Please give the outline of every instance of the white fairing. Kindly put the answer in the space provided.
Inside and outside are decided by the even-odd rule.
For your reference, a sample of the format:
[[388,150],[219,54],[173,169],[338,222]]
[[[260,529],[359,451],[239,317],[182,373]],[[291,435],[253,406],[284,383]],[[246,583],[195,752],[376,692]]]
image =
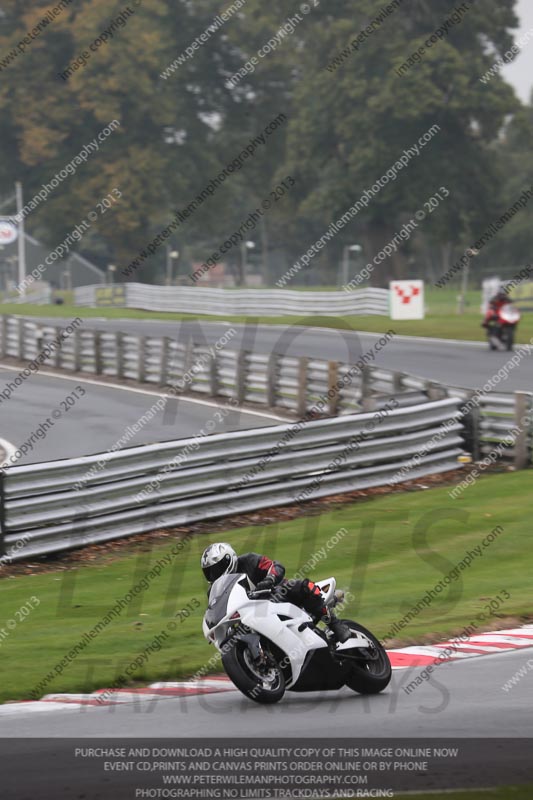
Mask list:
[[[221,627],[227,629],[232,623],[231,617],[238,612],[242,625],[274,642],[284,652],[291,668],[292,678],[287,683],[288,688],[298,680],[308,653],[313,650],[328,647],[326,641],[307,625],[299,630],[303,624],[312,623],[312,618],[302,609],[290,603],[274,603],[267,599],[250,599],[244,587],[236,582],[230,593],[224,618],[211,629],[207,626],[204,616],[203,628],[204,636],[220,650],[221,648],[215,639],[215,632]],[[337,644],[337,650],[355,646],[368,647],[369,641],[361,635],[354,632],[354,637],[344,644]],[[335,578],[317,583],[318,587],[323,584],[326,591],[326,598],[332,599],[335,591]]]
[[336,580],[333,576],[331,578],[317,582],[316,584],[320,589],[324,597],[324,604],[328,606],[332,603],[335,594],[336,586]]
[[520,313],[515,307],[505,305],[499,310],[499,315],[502,321],[508,324],[516,324],[520,319]]

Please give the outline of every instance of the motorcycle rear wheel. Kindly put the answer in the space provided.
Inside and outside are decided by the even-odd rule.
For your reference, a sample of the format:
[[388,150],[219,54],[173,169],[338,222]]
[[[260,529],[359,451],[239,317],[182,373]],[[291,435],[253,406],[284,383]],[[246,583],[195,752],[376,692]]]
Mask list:
[[285,681],[283,673],[271,655],[267,653],[270,669],[265,668],[263,673],[254,664],[249,650],[245,642],[236,639],[233,646],[222,655],[222,664],[228,676],[238,689],[251,700],[261,704],[272,704],[280,701],[285,694]]
[[384,690],[390,682],[392,674],[392,669],[388,655],[384,647],[372,633],[361,625],[350,620],[342,620],[351,629],[361,633],[371,641],[374,660],[352,666],[350,676],[345,684],[352,690],[361,694],[375,694]]

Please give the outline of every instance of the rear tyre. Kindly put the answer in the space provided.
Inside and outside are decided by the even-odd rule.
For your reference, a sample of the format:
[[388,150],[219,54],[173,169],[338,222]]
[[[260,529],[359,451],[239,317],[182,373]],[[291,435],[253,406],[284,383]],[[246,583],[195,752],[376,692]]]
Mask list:
[[391,680],[392,672],[390,661],[386,650],[376,637],[368,630],[359,624],[349,620],[342,621],[353,630],[363,634],[371,642],[368,651],[369,659],[352,665],[350,676],[345,684],[352,690],[362,694],[375,694],[384,690]]
[[239,690],[250,699],[261,704],[272,704],[280,701],[285,693],[285,680],[282,671],[271,654],[265,650],[266,661],[265,665],[258,665],[254,662],[249,649],[245,642],[236,639],[234,643],[222,656],[222,663],[228,676]]

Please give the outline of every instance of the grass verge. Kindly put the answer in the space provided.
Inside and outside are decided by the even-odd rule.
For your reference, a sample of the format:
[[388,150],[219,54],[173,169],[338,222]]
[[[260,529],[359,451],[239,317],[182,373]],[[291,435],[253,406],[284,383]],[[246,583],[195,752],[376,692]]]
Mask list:
[[[300,570],[316,579],[336,575],[339,586],[351,589],[355,599],[346,607],[346,616],[356,618],[383,638],[398,621],[498,525],[504,529],[458,577],[400,631],[403,642],[437,639],[460,631],[488,607],[490,600],[507,592],[510,596],[479,629],[496,628],[527,616],[532,612],[530,578],[533,567],[533,551],[530,545],[530,517],[533,513],[530,471],[482,478],[454,502],[448,495],[449,487],[390,495],[360,503],[335,506],[325,514],[190,538],[187,544],[135,598],[39,693],[88,691],[108,685],[164,630],[169,636],[131,676],[132,681],[168,680],[190,675],[203,666],[215,652],[204,640],[200,629],[206,589],[199,566],[200,553],[211,540],[227,540],[240,552],[261,551],[284,562],[288,578]],[[147,545],[125,555],[98,557],[92,565],[67,570],[59,559],[56,572],[2,578],[2,609],[0,617],[0,700],[27,698],[30,692],[132,587],[144,580],[155,563],[164,559],[179,533],[169,535],[168,545]],[[27,614],[20,609],[37,606]]]

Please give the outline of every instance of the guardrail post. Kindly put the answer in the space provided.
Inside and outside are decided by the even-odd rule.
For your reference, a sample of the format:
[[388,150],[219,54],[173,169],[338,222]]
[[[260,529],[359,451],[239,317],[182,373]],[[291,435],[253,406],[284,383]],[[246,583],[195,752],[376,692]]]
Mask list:
[[138,344],[138,381],[142,383],[146,382],[147,365],[146,362],[147,355],[146,340],[146,336],[141,336],[137,338]]
[[531,462],[530,438],[531,424],[531,398],[526,392],[515,392],[515,409],[514,420],[515,426],[519,431],[514,443],[514,467],[518,470],[526,469]]
[[118,331],[115,336],[116,369],[116,374],[118,378],[123,379],[124,377],[124,335],[122,332]]
[[297,408],[297,412],[300,417],[304,417],[307,411],[308,381],[308,367],[309,359],[306,357],[300,357],[298,367],[298,385]]
[[372,395],[372,370],[370,366],[366,365],[361,368],[361,405],[364,412],[368,412],[374,409],[374,399]]
[[339,363],[330,361],[328,364],[328,410],[330,415],[334,416],[338,414],[339,400],[339,391],[337,387],[339,368]]
[[94,362],[95,374],[99,375],[102,374],[102,370],[103,366],[102,361],[101,334],[101,332],[94,330],[93,333],[94,358]]
[[[182,382],[181,391],[185,391],[193,388],[194,374],[192,370],[194,363],[194,343],[192,339],[189,339],[187,343],[184,355],[183,368],[183,373],[181,377]],[[191,381],[186,381],[183,379],[190,373]]]
[[278,363],[278,354],[274,352],[271,352],[268,362],[266,376],[266,383],[267,405],[271,408],[275,408],[277,401]]
[[161,350],[160,386],[167,386],[169,379],[170,346],[170,337],[162,337]]
[[33,325],[31,333],[31,339],[32,345],[38,355],[39,351],[40,330],[37,325]]
[[54,366],[59,369],[61,365],[61,334],[63,330],[61,327],[56,326],[54,329],[56,342],[58,345],[55,352],[54,357]]
[[[465,448],[471,454],[474,461],[479,461],[481,453],[481,443],[480,418],[481,414],[478,400],[469,411],[462,416],[462,421],[464,430]],[[469,404],[470,400],[475,396],[475,392],[467,392],[460,409]]]
[[429,400],[436,401],[444,399],[448,396],[448,392],[446,390],[442,385],[437,383],[433,381],[427,381],[425,389]]
[[1,349],[1,356],[4,357],[7,355],[8,329],[9,316],[4,314],[2,317]]
[[247,352],[241,349],[238,353],[236,361],[235,392],[235,399],[239,405],[243,404],[245,400],[246,394],[247,364]]
[[4,482],[6,476],[4,470],[0,470],[0,557],[4,557],[6,555],[5,542],[5,497]]
[[24,327],[25,321],[18,317],[17,322],[18,327],[17,330],[18,343],[17,345],[18,357],[19,361],[24,359]]
[[393,391],[394,395],[402,393],[403,389],[403,385],[404,373],[396,371],[392,372]]
[[81,332],[77,329],[74,334],[73,345],[73,368],[75,372],[81,372],[81,351],[82,345]]
[[208,366],[208,376],[210,397],[214,397],[218,396],[219,391],[218,382],[218,364],[216,354],[212,353],[210,356]]

